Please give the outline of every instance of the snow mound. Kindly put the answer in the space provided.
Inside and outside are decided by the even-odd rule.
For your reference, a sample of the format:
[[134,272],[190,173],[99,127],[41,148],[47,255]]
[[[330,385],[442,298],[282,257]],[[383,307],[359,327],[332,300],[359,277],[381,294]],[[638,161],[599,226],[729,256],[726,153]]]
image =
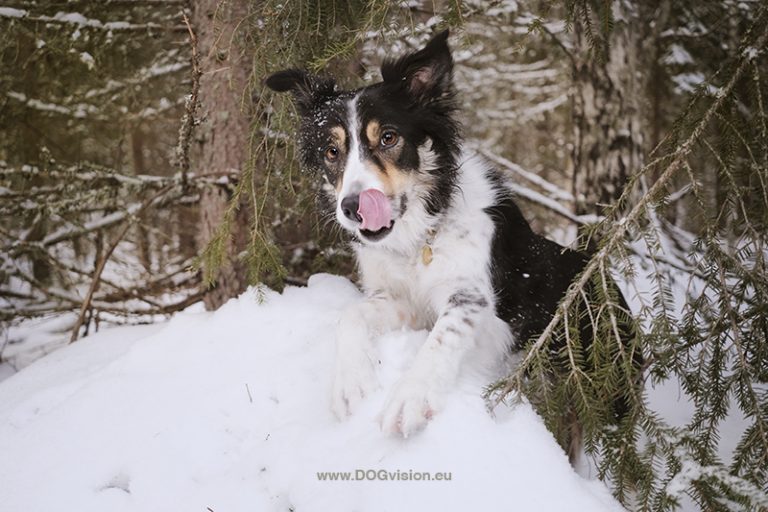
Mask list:
[[[382,434],[376,419],[390,389],[424,340],[427,332],[400,331],[386,335],[376,343],[381,349],[380,388],[349,421],[338,423],[329,411],[335,325],[344,306],[361,297],[350,281],[327,275],[315,275],[307,288],[287,288],[281,295],[267,290],[262,302],[252,289],[214,313],[188,312],[178,315],[159,330],[122,328],[97,334],[45,357],[0,384],[0,510],[151,511],[314,511],[621,510],[602,483],[580,478],[534,412],[526,405],[498,411],[495,419],[488,415],[479,393],[484,383],[477,375],[464,375],[445,407],[421,433],[404,440]],[[374,471],[387,480],[322,481],[318,472],[349,472],[351,479]],[[415,480],[422,472],[442,473],[449,481]]]

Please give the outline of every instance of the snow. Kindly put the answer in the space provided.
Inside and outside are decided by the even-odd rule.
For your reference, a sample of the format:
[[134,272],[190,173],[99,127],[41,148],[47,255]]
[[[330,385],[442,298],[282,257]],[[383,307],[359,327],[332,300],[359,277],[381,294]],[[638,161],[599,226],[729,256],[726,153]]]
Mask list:
[[37,21],[76,26],[76,31],[72,35],[73,40],[77,40],[80,36],[80,29],[87,27],[93,29],[101,29],[110,31],[115,30],[129,30],[153,28],[161,28],[158,24],[153,23],[141,24],[134,24],[124,21],[101,22],[101,20],[88,18],[79,13],[73,12],[65,12],[59,11],[54,16],[42,15],[34,17],[29,17],[29,11],[7,7],[0,7],[0,17],[21,18],[28,18]]
[[27,16],[28,12],[29,11],[7,7],[0,7],[0,17],[18,18],[22,18]]
[[745,48],[744,53],[743,51],[745,57],[750,60],[755,60],[758,56],[760,54],[760,50],[754,47],[749,47]]
[[72,225],[63,227],[45,237],[40,243],[45,246],[54,244],[73,235],[75,233],[92,231],[98,229],[114,224],[137,213],[142,208],[142,203],[136,202],[129,205],[123,211],[119,211],[108,214],[91,221],[84,223],[82,227]]
[[[601,482],[581,479],[528,404],[497,408],[495,418],[489,415],[479,392],[491,376],[479,371],[465,371],[445,407],[421,433],[406,440],[383,435],[376,419],[389,390],[427,335],[425,331],[396,331],[380,338],[379,388],[348,421],[338,423],[328,410],[334,352],[334,329],[341,310],[361,295],[347,279],[322,274],[311,277],[307,288],[288,287],[282,294],[251,289],[212,314],[193,308],[158,326],[109,329],[54,352],[0,383],[0,503],[3,510],[45,511],[59,509],[97,511],[211,510],[215,511],[394,510],[621,510]],[[367,481],[320,481],[317,472],[350,472],[354,477],[360,469],[407,475],[413,472],[450,473],[450,481],[377,480]]]
[[687,72],[673,75],[672,78],[676,85],[676,90],[680,93],[692,93],[696,91],[697,87],[705,81],[706,77],[700,72]]
[[89,19],[79,13],[71,13],[57,12],[55,16],[53,16],[52,20],[69,23],[75,24],[83,26],[100,27],[102,26],[101,21]]
[[[704,283],[697,277],[679,269],[691,266],[681,256],[680,251],[675,249],[672,240],[666,235],[660,235],[658,251],[651,251],[643,240],[636,240],[630,246],[633,253],[630,257],[636,273],[630,281],[617,274],[617,281],[633,313],[641,320],[644,330],[650,330],[652,319],[650,315],[641,313],[642,308],[653,303],[654,271],[651,256],[656,260],[672,293],[670,316],[678,320],[683,314],[683,309],[690,297],[697,297],[703,293]],[[645,389],[648,406],[670,426],[683,428],[690,424],[695,412],[695,404],[685,392],[679,379],[674,374],[662,382],[654,383],[652,379],[647,379]],[[718,428],[717,455],[722,462],[730,461],[741,437],[750,424],[736,404],[732,404]],[[712,467],[702,467],[681,452],[677,454],[684,463],[679,474],[668,483],[667,492],[679,499],[681,512],[693,512],[701,509],[684,491],[689,482],[703,472],[713,472]],[[671,231],[684,246],[693,246],[694,236],[669,223],[664,226]],[[661,232],[661,225],[656,228]],[[653,217],[657,223],[659,218]]]
[[7,374],[0,377],[0,381],[8,377],[13,373],[33,363],[45,355],[49,354],[65,345],[68,339],[66,333],[70,332],[77,316],[73,311],[65,314],[57,314],[46,317],[27,319],[17,325],[12,324],[6,326],[4,334],[5,339],[0,344],[0,358],[7,367]]
[[673,44],[669,49],[667,54],[663,57],[662,62],[669,65],[681,65],[692,64],[694,61],[689,52],[682,46],[678,44]]
[[83,62],[89,70],[92,70],[95,66],[95,60],[92,55],[87,52],[81,52],[79,55],[81,62]]
[[100,118],[98,108],[95,106],[81,103],[70,106],[59,105],[31,98],[27,98],[25,94],[13,91],[9,91],[5,93],[8,97],[25,104],[26,107],[45,112],[51,112],[71,116],[80,119],[88,117]]
[[550,195],[552,199],[564,201],[573,202],[574,198],[572,194],[566,190],[554,184],[535,173],[527,170],[515,163],[482,147],[482,143],[478,142],[473,144],[474,149],[493,162],[498,164],[504,168],[517,174],[529,182],[534,184],[544,189]]

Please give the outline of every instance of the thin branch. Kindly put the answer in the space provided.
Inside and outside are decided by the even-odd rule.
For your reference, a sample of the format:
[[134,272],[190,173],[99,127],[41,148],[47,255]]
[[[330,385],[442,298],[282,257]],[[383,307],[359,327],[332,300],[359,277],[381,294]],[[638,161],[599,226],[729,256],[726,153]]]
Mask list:
[[570,61],[573,68],[575,69],[577,65],[577,61],[572,49],[567,47],[563,41],[547,27],[545,23],[536,24],[536,28],[548,36],[563,52]]
[[183,13],[183,19],[189,35],[191,50],[191,64],[192,68],[191,73],[191,92],[185,99],[185,111],[179,131],[179,138],[176,153],[179,168],[181,172],[182,186],[186,188],[187,184],[187,176],[190,168],[189,153],[190,142],[194,128],[196,124],[196,114],[199,108],[199,96],[200,78],[202,74],[200,67],[200,62],[197,38],[191,26],[186,13]]
[[[124,237],[131,225],[129,222],[125,222],[119,232],[102,257],[98,261],[90,287],[82,304],[78,318],[73,327],[69,343],[77,341],[80,328],[85,320],[86,313],[90,307],[95,291],[99,284],[101,275],[109,259],[117,246]],[[136,215],[154,204],[155,200],[159,198],[171,189],[173,186],[168,186],[146,200],[132,215]]]
[[525,187],[512,183],[506,185],[519,197],[528,200],[546,208],[552,212],[578,225],[592,224],[600,221],[603,218],[595,215],[576,215],[556,201],[544,195]]
[[488,150],[481,147],[477,144],[474,144],[474,149],[485,157],[498,165],[531,183],[540,187],[551,194],[554,199],[570,202],[574,201],[573,195],[569,192],[548,181],[534,173],[525,169],[519,165]]
[[4,17],[28,21],[69,26],[74,26],[78,29],[90,29],[110,31],[141,31],[153,29],[156,30],[185,31],[185,27],[175,26],[169,27],[154,23],[135,24],[123,21],[111,22],[103,22],[100,20],[86,17],[79,13],[68,13],[60,12],[53,16],[43,15],[33,16],[28,10],[20,9],[6,8],[0,12],[0,18]]

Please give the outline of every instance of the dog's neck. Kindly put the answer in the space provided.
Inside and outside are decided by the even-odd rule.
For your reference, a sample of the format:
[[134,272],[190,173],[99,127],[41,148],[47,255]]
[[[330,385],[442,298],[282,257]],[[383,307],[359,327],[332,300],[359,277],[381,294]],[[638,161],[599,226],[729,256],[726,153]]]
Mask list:
[[[371,244],[359,242],[358,248],[364,251],[380,251],[389,253],[408,260],[417,259],[428,265],[431,261],[434,241],[439,235],[441,228],[450,212],[455,197],[451,197],[446,206],[437,214],[428,214],[425,205],[420,205],[418,212],[413,211],[404,218],[400,220],[400,224],[385,242],[380,244]],[[452,191],[452,196],[459,192],[457,188]]]

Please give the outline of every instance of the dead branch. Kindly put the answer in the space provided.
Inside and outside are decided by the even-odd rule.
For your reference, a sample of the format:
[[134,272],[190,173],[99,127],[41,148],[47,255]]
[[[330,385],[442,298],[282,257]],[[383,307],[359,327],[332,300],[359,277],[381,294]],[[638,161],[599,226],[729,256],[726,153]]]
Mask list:
[[[83,324],[87,312],[91,304],[95,291],[99,284],[101,275],[107,262],[116,248],[127,232],[131,225],[129,222],[125,222],[115,238],[110,245],[105,253],[98,261],[90,287],[82,304],[78,318],[73,328],[69,343],[72,343],[77,340],[80,328]],[[154,204],[156,200],[170,190],[174,186],[168,186],[146,200],[132,215],[135,215],[145,210]]]
[[489,160],[506,170],[510,171],[516,175],[541,188],[550,194],[553,199],[569,202],[573,202],[574,198],[572,194],[532,172],[527,170],[516,164],[478,145],[474,145],[474,149]]
[[187,186],[187,176],[190,167],[189,154],[189,148],[193,130],[197,123],[196,118],[197,111],[199,108],[199,96],[200,78],[202,74],[198,50],[197,38],[191,26],[186,13],[182,13],[183,19],[189,34],[191,50],[191,91],[185,100],[185,111],[179,131],[179,139],[176,151],[177,160],[181,173],[183,187]]

